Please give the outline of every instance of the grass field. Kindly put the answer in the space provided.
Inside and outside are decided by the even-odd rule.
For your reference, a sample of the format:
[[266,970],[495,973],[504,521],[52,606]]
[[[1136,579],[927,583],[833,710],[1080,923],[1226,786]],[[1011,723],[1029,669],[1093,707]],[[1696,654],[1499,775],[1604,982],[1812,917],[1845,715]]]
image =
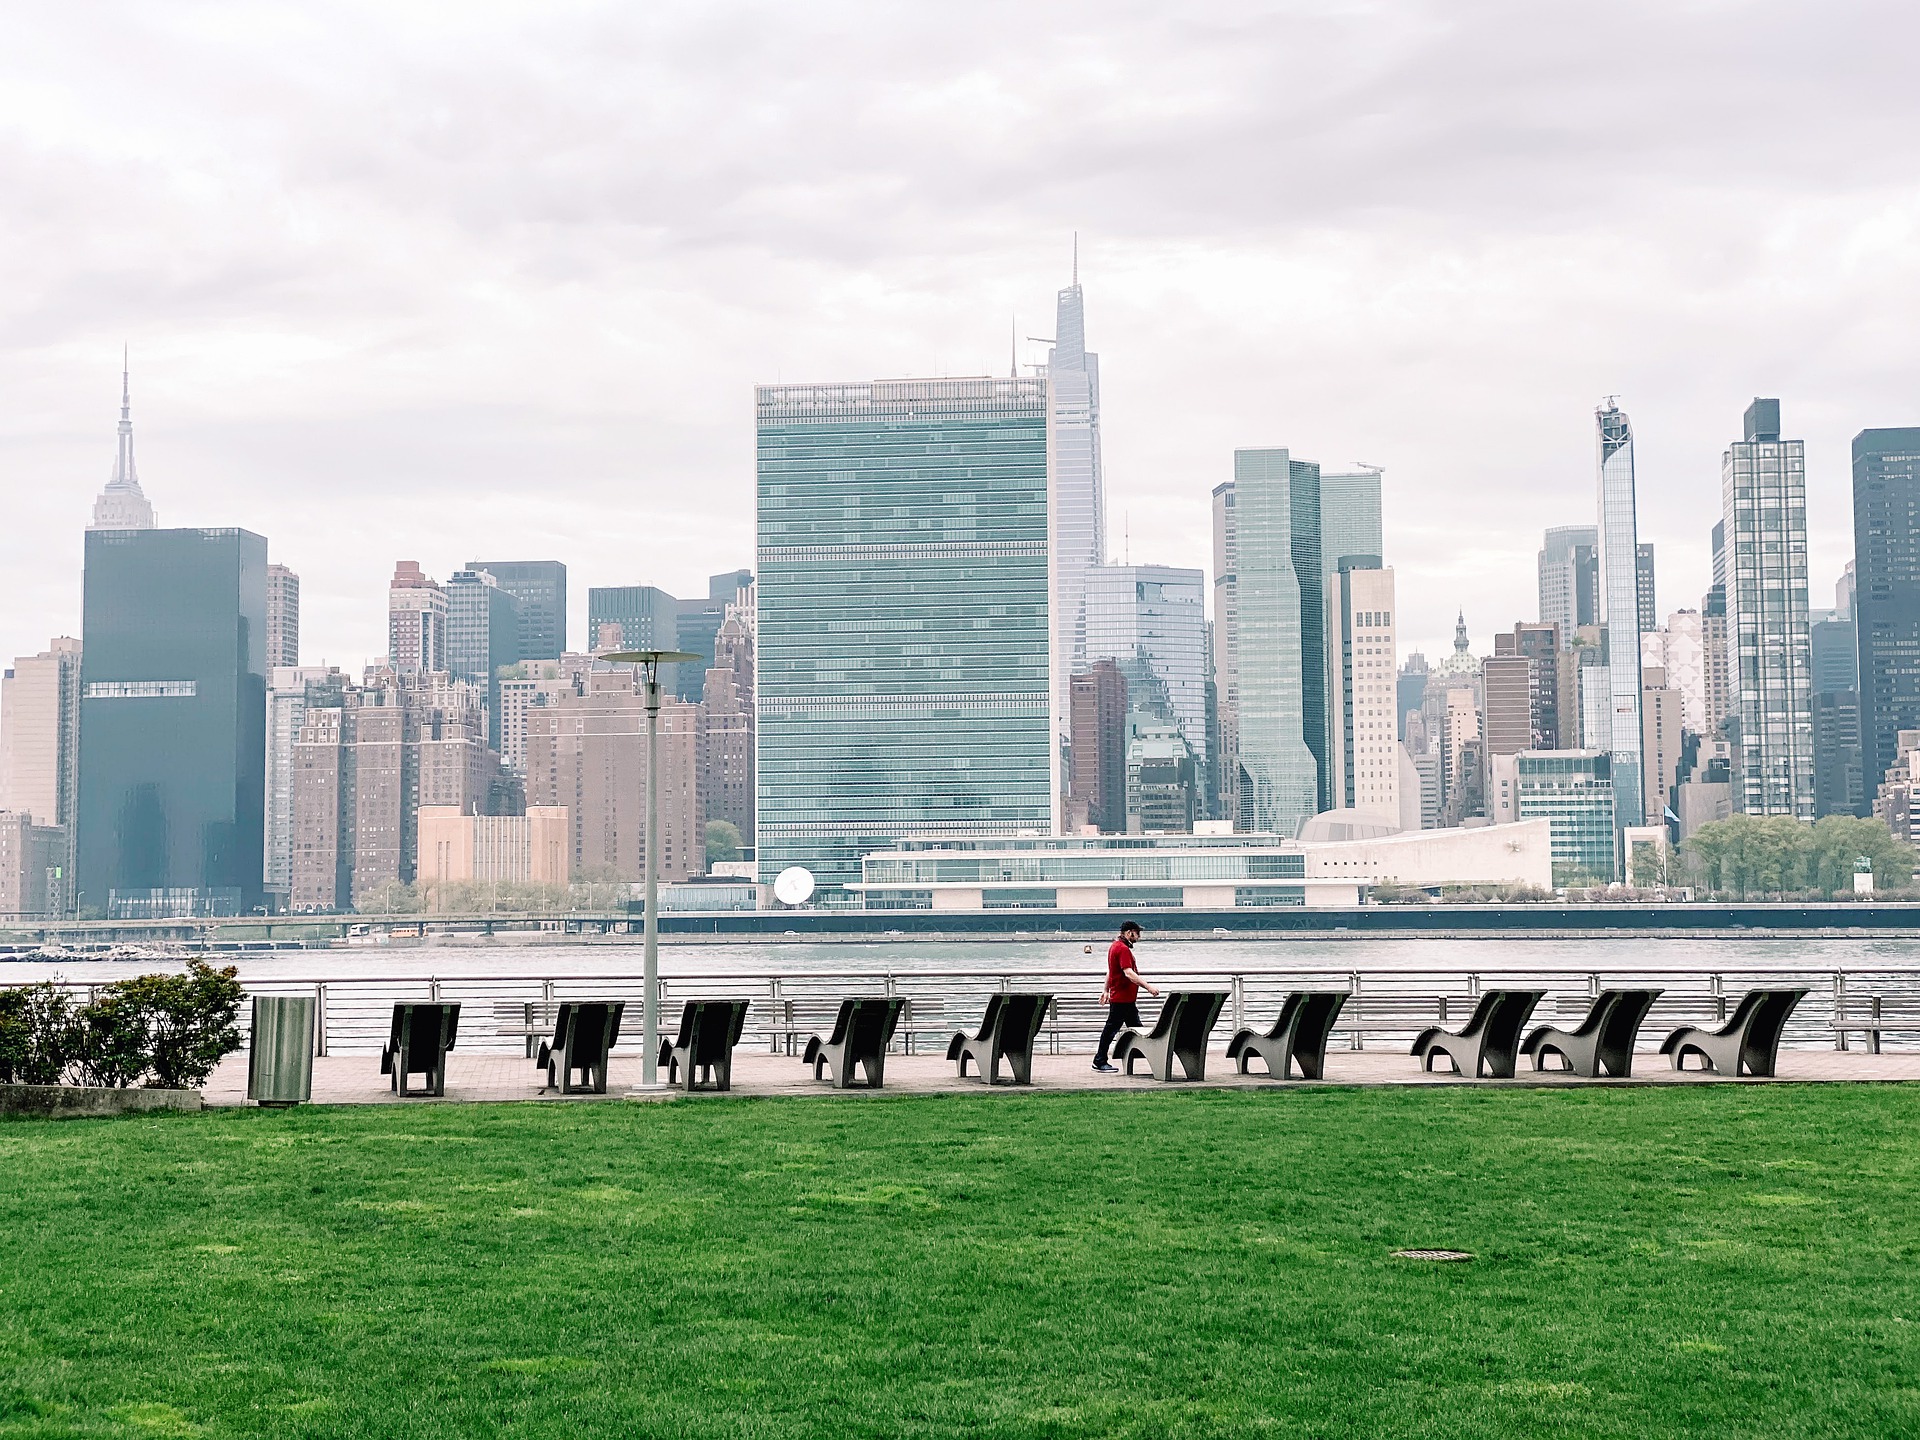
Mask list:
[[[1883,1436],[1920,1433],[1920,1087],[1828,1085],[1607,1090],[1340,1090],[355,1108],[0,1125],[0,1436],[660,1436]],[[1471,1264],[1411,1264],[1388,1252],[1418,1245],[1472,1250]]]

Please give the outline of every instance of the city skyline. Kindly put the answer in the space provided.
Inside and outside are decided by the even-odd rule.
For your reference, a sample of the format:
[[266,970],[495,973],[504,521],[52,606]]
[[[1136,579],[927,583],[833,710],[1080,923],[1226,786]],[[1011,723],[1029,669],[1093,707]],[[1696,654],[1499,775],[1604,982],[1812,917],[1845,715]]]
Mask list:
[[[1337,470],[1359,459],[1384,466],[1405,649],[1440,654],[1456,608],[1481,638],[1532,614],[1531,562],[1542,529],[1584,520],[1591,473],[1585,412],[1610,392],[1635,416],[1644,538],[1659,546],[1662,597],[1700,591],[1725,415],[1756,394],[1782,396],[1807,447],[1812,583],[1824,590],[1846,558],[1851,436],[1908,422],[1905,356],[1874,337],[1912,334],[1920,293],[1902,174],[1912,97],[1873,78],[1915,23],[1893,7],[1750,7],[1734,66],[1715,18],[1627,7],[1602,93],[1561,18],[1484,6],[1434,30],[1414,7],[1320,28],[1225,7],[1201,26],[1102,11],[1098,28],[1045,16],[1017,55],[984,23],[930,54],[916,20],[820,58],[847,83],[775,90],[769,114],[698,135],[718,85],[757,84],[766,55],[727,57],[694,20],[605,18],[627,67],[680,73],[658,108],[620,119],[596,27],[577,16],[476,18],[455,81],[422,30],[366,37],[373,98],[319,84],[285,11],[250,33],[214,37],[159,13],[94,36],[55,16],[29,18],[0,72],[88,117],[62,132],[0,118],[0,153],[35,224],[0,241],[21,280],[0,375],[14,420],[0,435],[11,522],[0,537],[0,650],[31,655],[79,625],[79,537],[107,474],[122,340],[130,342],[143,488],[167,525],[249,527],[302,579],[303,660],[354,667],[380,653],[380,585],[401,555],[443,578],[513,537],[513,553],[564,559],[575,577],[574,634],[588,586],[650,584],[687,596],[750,546],[752,385],[798,379],[996,373],[1046,352],[1005,336],[1041,332],[1079,230],[1090,347],[1101,351],[1109,551],[1143,563],[1208,566],[1207,496],[1240,448],[1286,445]],[[1323,58],[1309,95],[1279,103],[1263,79],[1282,54]],[[504,88],[550,142],[523,150],[476,98]],[[583,185],[559,186],[543,156],[580,144]],[[1789,117],[1761,105],[1769,76],[1809,99]],[[464,131],[460,164],[443,164],[433,114]],[[278,78],[284,124],[246,125]],[[1037,159],[1076,144],[1090,159],[1069,177]],[[596,185],[640,156],[656,185]],[[527,51],[549,57],[552,79],[526,78]],[[779,16],[773,29],[808,39],[808,21]],[[1109,66],[1061,65],[1076,44]],[[172,94],[157,73],[209,81]],[[804,155],[777,136],[815,133]]]

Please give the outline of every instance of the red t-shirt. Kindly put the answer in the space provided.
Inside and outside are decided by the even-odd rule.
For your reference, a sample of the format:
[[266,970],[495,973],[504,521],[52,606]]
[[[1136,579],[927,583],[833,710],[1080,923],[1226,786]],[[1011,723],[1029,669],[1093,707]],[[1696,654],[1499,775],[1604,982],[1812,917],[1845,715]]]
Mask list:
[[1106,1002],[1110,1004],[1127,1004],[1136,1002],[1139,993],[1137,983],[1126,976],[1125,971],[1136,968],[1132,949],[1123,939],[1116,939],[1110,947],[1107,960]]

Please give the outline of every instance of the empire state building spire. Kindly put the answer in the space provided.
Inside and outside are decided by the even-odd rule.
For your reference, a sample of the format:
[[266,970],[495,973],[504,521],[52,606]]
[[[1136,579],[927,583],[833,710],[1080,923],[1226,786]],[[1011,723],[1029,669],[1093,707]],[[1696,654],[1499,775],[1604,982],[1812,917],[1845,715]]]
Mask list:
[[92,523],[88,528],[96,530],[156,529],[156,516],[139,484],[134,457],[130,400],[129,369],[123,352],[123,396],[118,431],[118,453],[113,476],[95,503]]

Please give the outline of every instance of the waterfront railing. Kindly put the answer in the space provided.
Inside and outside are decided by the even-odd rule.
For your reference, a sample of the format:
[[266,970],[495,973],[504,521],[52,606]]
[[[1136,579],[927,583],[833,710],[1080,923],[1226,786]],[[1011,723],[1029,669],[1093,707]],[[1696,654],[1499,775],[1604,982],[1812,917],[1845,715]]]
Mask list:
[[[1292,990],[1348,991],[1333,1042],[1355,1050],[1404,1046],[1426,1026],[1463,1024],[1483,989],[1540,988],[1549,992],[1536,1014],[1538,1022],[1567,1025],[1584,1017],[1591,998],[1606,988],[1657,987],[1663,990],[1640,1034],[1649,1047],[1674,1026],[1723,1022],[1747,988],[1805,985],[1811,990],[1789,1024],[1784,1043],[1793,1048],[1920,1047],[1920,969],[1630,969],[1505,968],[1478,972],[1285,968],[1155,967],[1153,980],[1162,989],[1225,989],[1230,997],[1214,1036],[1219,1045],[1241,1025],[1265,1026]],[[661,980],[662,1030],[671,1030],[686,999],[743,998],[750,1002],[742,1044],[778,1054],[799,1049],[808,1035],[829,1028],[841,998],[857,995],[901,996],[907,1002],[894,1047],[905,1053],[942,1052],[953,1032],[973,1029],[993,992],[1043,992],[1055,997],[1037,1044],[1049,1054],[1092,1049],[1105,1016],[1098,975],[1084,969],[992,967],[782,972],[722,971],[674,973]],[[318,1055],[376,1053],[387,1037],[393,1003],[420,1000],[461,1002],[460,1052],[531,1053],[565,1000],[625,1000],[628,1018],[617,1054],[638,1054],[643,980],[638,974],[554,974],[543,976],[462,975],[378,978],[335,976],[251,978],[244,982],[250,994],[315,996]],[[1142,1012],[1151,1021],[1155,1000],[1142,996]],[[74,982],[66,987],[84,994],[98,987]]]

